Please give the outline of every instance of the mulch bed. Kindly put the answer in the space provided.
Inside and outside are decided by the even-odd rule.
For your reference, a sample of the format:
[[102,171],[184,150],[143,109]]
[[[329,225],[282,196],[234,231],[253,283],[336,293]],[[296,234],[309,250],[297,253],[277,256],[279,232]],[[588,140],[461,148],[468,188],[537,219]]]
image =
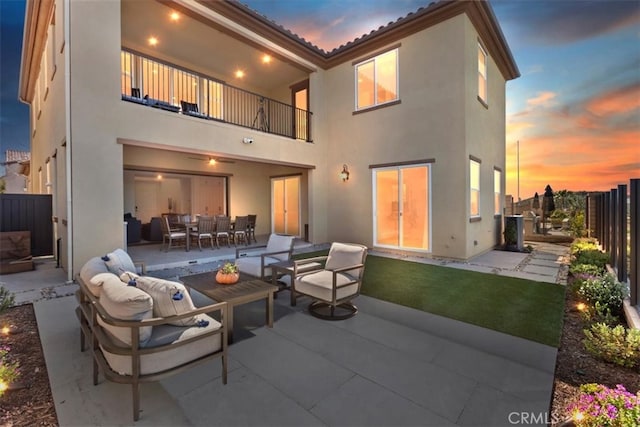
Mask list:
[[18,329],[17,333],[8,335],[2,334],[0,345],[11,347],[7,357],[11,361],[18,361],[20,375],[16,383],[0,397],[0,426],[57,426],[58,422],[50,386],[32,303],[10,308],[4,313],[0,315],[0,327],[7,325],[13,325]]
[[623,367],[597,359],[587,352],[582,342],[585,337],[583,331],[587,327],[579,311],[575,308],[578,302],[571,291],[567,288],[565,303],[563,329],[559,348],[556,363],[551,415],[550,419],[558,423],[568,418],[568,413],[566,408],[578,398],[580,384],[598,383],[614,389],[617,384],[622,384],[630,393],[636,393],[640,388],[640,372],[634,369]]

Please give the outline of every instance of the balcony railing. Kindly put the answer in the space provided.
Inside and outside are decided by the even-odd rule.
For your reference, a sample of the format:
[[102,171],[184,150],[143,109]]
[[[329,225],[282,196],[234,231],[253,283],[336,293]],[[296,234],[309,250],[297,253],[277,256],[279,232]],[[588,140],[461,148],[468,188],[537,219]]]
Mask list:
[[121,85],[122,99],[133,102],[196,117],[228,123],[278,135],[311,142],[310,123],[312,113],[264,96],[222,83],[214,78],[168,64],[133,52],[121,50]]

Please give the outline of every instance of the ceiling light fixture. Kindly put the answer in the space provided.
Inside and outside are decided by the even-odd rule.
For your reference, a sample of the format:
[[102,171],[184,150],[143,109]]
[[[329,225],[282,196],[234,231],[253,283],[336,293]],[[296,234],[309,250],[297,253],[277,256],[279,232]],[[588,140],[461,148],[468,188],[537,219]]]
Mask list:
[[272,59],[272,57],[270,55],[266,54],[264,54],[262,58],[262,63],[267,64],[271,63]]
[[157,45],[159,41],[158,40],[155,36],[150,36],[148,40],[148,44],[152,46],[156,46]]
[[245,74],[243,70],[238,69],[238,70],[235,71],[235,77],[240,79],[244,78]]
[[177,12],[173,11],[170,15],[170,19],[175,22],[177,22],[180,18],[180,14]]
[[216,159],[213,158],[209,158],[209,165],[215,165],[216,163]]

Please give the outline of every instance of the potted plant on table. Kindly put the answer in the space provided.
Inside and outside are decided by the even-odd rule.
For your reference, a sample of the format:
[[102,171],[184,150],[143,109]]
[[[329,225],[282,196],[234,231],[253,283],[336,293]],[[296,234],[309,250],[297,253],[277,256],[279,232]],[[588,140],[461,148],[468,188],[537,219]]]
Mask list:
[[233,284],[239,281],[239,273],[237,265],[233,264],[227,261],[216,273],[216,282],[220,284]]

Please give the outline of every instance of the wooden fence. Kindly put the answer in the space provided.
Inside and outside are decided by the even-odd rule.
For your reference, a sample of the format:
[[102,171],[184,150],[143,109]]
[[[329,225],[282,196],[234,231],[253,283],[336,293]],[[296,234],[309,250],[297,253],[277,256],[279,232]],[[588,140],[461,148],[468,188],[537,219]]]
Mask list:
[[52,195],[28,194],[0,194],[0,232],[26,231],[30,231],[31,241],[31,255],[36,256],[48,256],[54,254],[53,244]]

